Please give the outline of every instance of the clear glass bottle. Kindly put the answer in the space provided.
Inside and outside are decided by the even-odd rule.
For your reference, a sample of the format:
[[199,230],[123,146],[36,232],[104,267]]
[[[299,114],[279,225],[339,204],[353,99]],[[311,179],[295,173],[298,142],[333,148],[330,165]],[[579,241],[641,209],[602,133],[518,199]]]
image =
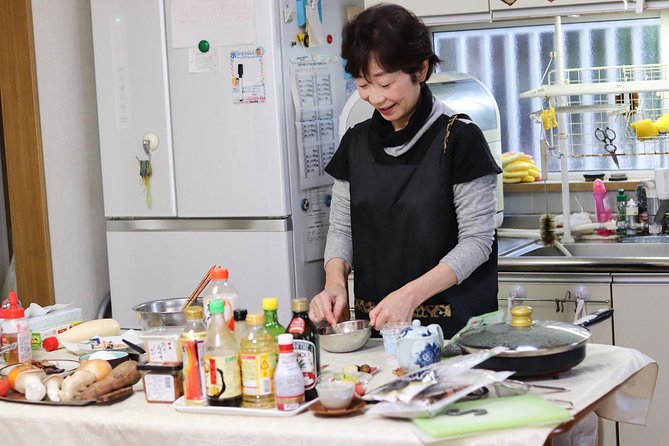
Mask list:
[[200,306],[190,306],[184,310],[186,320],[186,324],[179,338],[179,343],[182,350],[183,369],[184,400],[186,405],[204,405],[206,392],[203,366],[204,348],[204,343],[207,333],[207,328],[203,320],[203,308]]
[[276,342],[278,335],[286,332],[286,328],[279,323],[278,318],[277,312],[278,308],[278,298],[274,297],[268,297],[262,299],[262,305],[265,315],[265,327],[268,333],[273,336],[273,337]]
[[274,375],[275,391],[276,409],[283,411],[290,411],[298,409],[300,405],[305,401],[305,393],[303,375],[296,356],[293,350],[293,334],[285,333],[278,336],[279,355],[278,361]]
[[234,331],[233,311],[239,306],[239,296],[237,290],[232,286],[228,280],[229,276],[228,270],[224,268],[216,267],[210,271],[211,281],[202,293],[205,319],[205,323],[208,324],[211,316],[210,305],[213,300],[223,300],[225,307],[224,313],[226,322],[230,331]]
[[248,333],[247,322],[246,324],[247,310],[245,309],[235,309],[233,313],[234,327],[234,337],[237,345],[240,345],[242,339],[246,337]]
[[242,401],[242,392],[239,348],[225,321],[224,310],[224,302],[220,300],[213,300],[210,305],[211,317],[206,338],[204,344],[204,365],[207,403],[212,406],[240,406]]
[[315,388],[320,369],[320,350],[318,334],[315,327],[308,316],[308,300],[305,298],[296,298],[291,301],[291,306],[293,313],[293,317],[287,328],[288,333],[293,334],[293,348],[297,357],[298,364],[302,370],[305,390],[305,397],[307,401],[313,400],[318,396]]
[[273,408],[275,403],[273,378],[278,358],[278,352],[277,345],[274,339],[264,327],[265,321],[264,313],[248,314],[246,321],[248,328],[248,335],[241,342],[240,348],[241,352],[241,359],[243,407],[260,408]]

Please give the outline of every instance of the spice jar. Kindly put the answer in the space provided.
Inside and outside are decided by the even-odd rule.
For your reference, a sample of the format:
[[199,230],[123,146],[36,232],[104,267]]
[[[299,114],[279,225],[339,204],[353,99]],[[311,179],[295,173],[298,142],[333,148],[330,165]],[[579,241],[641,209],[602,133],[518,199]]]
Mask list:
[[182,363],[151,363],[137,364],[137,369],[141,372],[145,395],[147,402],[152,403],[171,403],[183,395],[183,386]]

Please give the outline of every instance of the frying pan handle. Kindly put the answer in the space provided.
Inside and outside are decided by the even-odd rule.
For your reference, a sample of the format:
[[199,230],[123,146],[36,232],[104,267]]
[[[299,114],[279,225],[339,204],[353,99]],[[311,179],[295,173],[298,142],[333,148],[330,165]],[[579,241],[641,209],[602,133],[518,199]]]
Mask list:
[[575,324],[584,327],[588,327],[610,318],[613,314],[614,310],[613,308],[605,308],[597,311],[593,313],[589,314],[582,318],[576,321]]

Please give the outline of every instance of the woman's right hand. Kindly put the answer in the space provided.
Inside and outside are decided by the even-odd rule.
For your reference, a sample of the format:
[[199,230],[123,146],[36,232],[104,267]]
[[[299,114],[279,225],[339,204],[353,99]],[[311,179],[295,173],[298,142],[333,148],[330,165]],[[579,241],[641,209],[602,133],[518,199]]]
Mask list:
[[326,320],[334,327],[346,308],[348,308],[348,297],[346,287],[338,284],[330,285],[326,284],[325,289],[313,298],[310,303],[309,318],[315,323]]

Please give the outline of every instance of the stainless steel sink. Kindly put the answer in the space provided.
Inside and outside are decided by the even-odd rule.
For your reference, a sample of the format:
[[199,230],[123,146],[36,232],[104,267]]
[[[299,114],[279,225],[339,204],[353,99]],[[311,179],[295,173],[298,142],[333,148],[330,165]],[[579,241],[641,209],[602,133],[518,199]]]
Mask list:
[[[619,258],[664,257],[669,257],[669,238],[664,241],[659,241],[659,238],[652,241],[643,239],[650,239],[651,237],[639,236],[641,237],[629,237],[633,240],[621,243],[612,241],[580,242],[564,245],[571,254],[575,257],[581,257],[596,258],[600,257]],[[509,258],[520,257],[561,257],[565,256],[556,248],[551,246],[544,246],[539,242],[532,242],[517,248],[501,253],[501,257]]]

